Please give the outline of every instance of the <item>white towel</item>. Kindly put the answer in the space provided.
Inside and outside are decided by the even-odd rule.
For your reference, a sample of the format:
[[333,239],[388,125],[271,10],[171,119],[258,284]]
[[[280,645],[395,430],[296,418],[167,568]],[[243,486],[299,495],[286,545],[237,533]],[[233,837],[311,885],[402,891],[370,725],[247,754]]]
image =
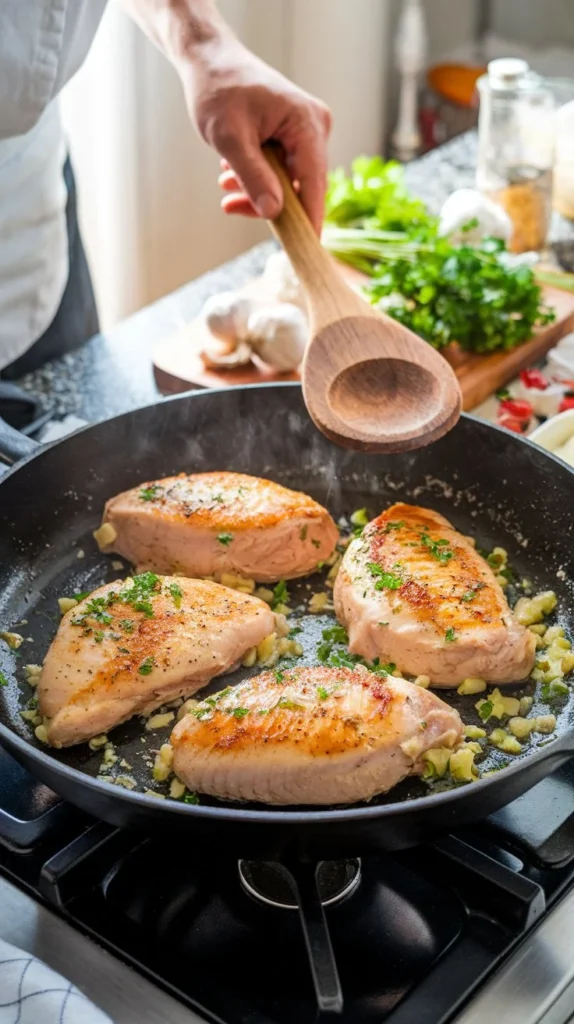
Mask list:
[[96,1007],[66,979],[29,954],[0,939],[0,1024],[112,1024],[109,1017]]

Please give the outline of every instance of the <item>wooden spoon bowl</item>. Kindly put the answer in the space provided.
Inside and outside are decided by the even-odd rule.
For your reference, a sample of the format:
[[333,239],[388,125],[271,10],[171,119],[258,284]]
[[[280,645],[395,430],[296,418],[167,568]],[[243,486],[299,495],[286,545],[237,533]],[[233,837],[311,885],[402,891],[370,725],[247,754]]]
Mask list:
[[390,453],[406,451],[426,445],[442,436],[456,424],[462,408],[460,389],[452,368],[437,351],[402,325],[376,310],[347,286],[338,273],[331,257],[321,246],[295,193],[276,149],[266,144],[265,155],[281,182],[284,194],[284,209],[271,226],[290,259],[305,290],[309,309],[311,334],[302,365],[302,380],[304,399],[311,418],[324,434],[342,446],[366,451]]

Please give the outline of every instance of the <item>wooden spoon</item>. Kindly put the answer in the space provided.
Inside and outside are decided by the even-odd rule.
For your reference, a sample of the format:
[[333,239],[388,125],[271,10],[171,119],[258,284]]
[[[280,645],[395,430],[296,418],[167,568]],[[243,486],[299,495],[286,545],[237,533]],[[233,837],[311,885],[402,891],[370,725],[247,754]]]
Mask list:
[[460,389],[452,368],[436,350],[405,327],[371,307],[342,280],[331,257],[322,247],[294,190],[277,149],[273,144],[265,144],[265,157],[281,182],[284,196],[283,211],[270,225],[289,257],[306,293],[310,316],[311,334],[302,365],[303,396],[309,413],[317,427],[328,437],[344,447],[372,452],[402,452],[425,446],[442,436],[456,424],[461,410]]

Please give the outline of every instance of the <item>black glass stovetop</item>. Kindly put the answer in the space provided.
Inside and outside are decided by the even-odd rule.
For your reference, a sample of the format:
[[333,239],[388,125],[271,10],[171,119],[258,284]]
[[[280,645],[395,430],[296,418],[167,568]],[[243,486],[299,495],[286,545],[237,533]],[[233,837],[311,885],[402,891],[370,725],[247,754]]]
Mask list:
[[[284,869],[243,863],[243,885],[236,857],[157,838],[148,839],[99,823],[60,801],[0,750],[0,874],[17,884],[160,985],[206,1020],[227,1024],[315,1024],[318,1020],[351,1024],[447,1024],[563,892],[574,883],[574,764],[565,766],[497,815],[426,846],[394,854],[369,855],[356,861],[320,867],[321,897],[333,900],[322,909],[303,897],[302,912],[273,905],[294,902]],[[301,890],[316,866],[288,866]],[[262,890],[266,903],[248,889]]]

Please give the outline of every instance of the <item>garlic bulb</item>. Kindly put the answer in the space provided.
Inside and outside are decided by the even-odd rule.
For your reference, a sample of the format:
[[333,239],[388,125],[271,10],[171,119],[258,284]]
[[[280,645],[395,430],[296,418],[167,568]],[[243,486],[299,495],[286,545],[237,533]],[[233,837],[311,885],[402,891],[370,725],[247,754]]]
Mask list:
[[242,340],[246,337],[248,320],[255,307],[253,300],[237,292],[230,291],[220,293],[209,298],[204,305],[201,315],[211,333],[226,342],[229,346],[233,346],[238,340]]
[[[464,188],[454,191],[442,207],[439,219],[439,235],[449,236],[453,244],[476,244],[486,237],[493,237],[508,240],[512,232],[512,222],[506,212],[499,206],[476,190]],[[479,223],[469,231],[462,231],[463,227],[474,219]]]
[[290,303],[306,311],[306,302],[303,289],[289,259],[283,250],[279,250],[271,255],[267,261],[262,278],[262,288],[268,301]]
[[250,344],[245,341],[238,341],[231,350],[219,344],[207,345],[201,350],[199,354],[206,368],[216,370],[235,369],[239,367],[247,365],[251,360],[252,349]]
[[248,336],[253,349],[264,362],[281,372],[289,371],[297,368],[302,360],[308,337],[308,325],[305,315],[297,306],[289,303],[278,303],[263,307],[253,312],[248,321]]

